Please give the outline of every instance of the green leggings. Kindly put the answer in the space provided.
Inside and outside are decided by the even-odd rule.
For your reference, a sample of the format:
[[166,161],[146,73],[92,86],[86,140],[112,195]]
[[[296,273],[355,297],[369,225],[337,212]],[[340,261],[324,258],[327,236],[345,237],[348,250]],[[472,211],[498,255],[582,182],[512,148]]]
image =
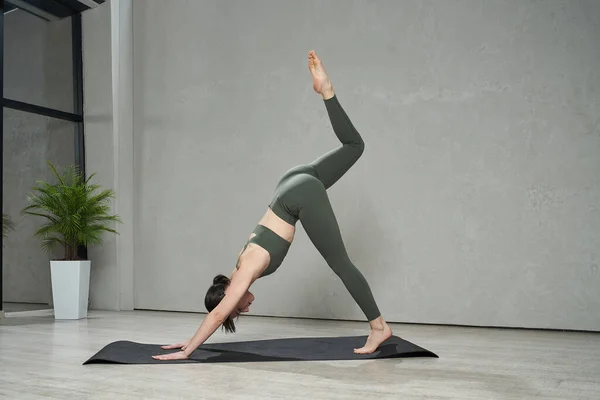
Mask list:
[[341,106],[336,95],[334,97],[324,101],[334,132],[343,145],[330,151],[309,164],[295,167],[285,173],[277,185],[275,198],[270,206],[277,215],[293,225],[299,220],[311,241],[332,270],[336,273],[370,322],[381,315],[367,281],[348,256],[335,215],[326,191],[344,175],[356,162],[364,152],[364,142]]

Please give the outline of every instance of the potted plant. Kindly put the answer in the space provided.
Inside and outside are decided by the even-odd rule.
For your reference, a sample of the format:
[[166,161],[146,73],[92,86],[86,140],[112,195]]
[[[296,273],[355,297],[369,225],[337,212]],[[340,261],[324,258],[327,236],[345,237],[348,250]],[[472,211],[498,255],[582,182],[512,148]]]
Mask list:
[[5,214],[2,214],[2,234],[3,238],[7,237],[9,231],[15,230],[14,229],[14,223],[9,215]]
[[33,234],[41,240],[42,249],[51,252],[58,248],[62,249],[63,255],[61,259],[50,260],[52,292],[55,319],[79,319],[87,317],[89,293],[91,260],[79,258],[77,252],[79,246],[89,246],[102,244],[104,232],[117,233],[111,223],[121,222],[117,215],[111,215],[109,203],[114,197],[114,191],[110,189],[101,190],[100,186],[89,182],[96,174],[91,174],[86,180],[76,165],[68,165],[61,176],[52,164],[48,163],[57,181],[53,183],[38,181],[28,199],[28,205],[22,210],[22,214],[40,217],[46,221]]

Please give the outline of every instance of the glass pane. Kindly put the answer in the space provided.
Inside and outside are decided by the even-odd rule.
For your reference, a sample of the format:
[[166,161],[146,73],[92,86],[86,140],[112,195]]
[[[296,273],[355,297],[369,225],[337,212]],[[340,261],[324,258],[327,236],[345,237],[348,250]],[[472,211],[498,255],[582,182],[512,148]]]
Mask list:
[[3,190],[3,212],[11,217],[14,223],[14,228],[4,240],[3,257],[3,307],[5,312],[49,308],[51,301],[51,287],[49,261],[58,254],[50,254],[41,249],[39,240],[32,235],[43,221],[39,218],[28,216],[21,216],[20,212],[27,203],[27,197],[38,180],[52,180],[52,174],[47,164],[48,160],[61,171],[63,166],[75,163],[75,123],[9,109],[4,109],[3,165],[4,169]]
[[11,99],[73,113],[73,80],[71,32],[71,17],[56,21],[46,21],[22,10],[18,9],[5,15],[4,42],[4,97]]

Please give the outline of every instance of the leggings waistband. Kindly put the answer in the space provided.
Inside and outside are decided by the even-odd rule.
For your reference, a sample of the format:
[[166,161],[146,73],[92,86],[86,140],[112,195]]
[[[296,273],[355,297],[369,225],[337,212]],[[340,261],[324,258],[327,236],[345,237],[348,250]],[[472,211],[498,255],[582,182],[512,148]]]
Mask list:
[[291,214],[287,209],[280,199],[276,196],[270,204],[269,207],[273,212],[276,215],[283,220],[291,225],[295,225],[298,221],[298,217]]

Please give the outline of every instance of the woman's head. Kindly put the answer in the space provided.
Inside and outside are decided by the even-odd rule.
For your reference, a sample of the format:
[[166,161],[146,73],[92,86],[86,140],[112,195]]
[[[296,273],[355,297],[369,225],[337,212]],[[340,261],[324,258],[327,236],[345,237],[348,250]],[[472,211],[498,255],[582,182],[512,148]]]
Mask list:
[[[211,312],[221,301],[224,297],[227,289],[230,283],[230,279],[223,275],[217,275],[214,279],[205,296],[205,306],[208,312]],[[236,308],[231,315],[227,317],[223,324],[224,329],[229,332],[235,332],[235,325],[233,320],[242,313],[248,312],[250,306],[254,300],[254,295],[250,292],[248,290],[240,300]]]

